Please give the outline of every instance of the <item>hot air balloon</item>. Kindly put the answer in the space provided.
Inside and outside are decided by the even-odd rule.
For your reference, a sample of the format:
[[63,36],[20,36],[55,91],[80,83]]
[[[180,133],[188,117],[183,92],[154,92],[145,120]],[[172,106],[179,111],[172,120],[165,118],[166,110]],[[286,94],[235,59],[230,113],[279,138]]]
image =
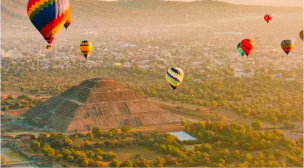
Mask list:
[[237,46],[238,51],[243,57],[245,54],[244,52],[241,48],[241,44],[240,42]]
[[41,34],[48,43],[47,49],[51,49],[52,47],[52,41],[53,41],[56,34],[63,26],[68,18],[70,14],[70,7],[69,0],[30,0],[28,1],[27,10],[28,16],[32,23]]
[[67,31],[67,28],[71,25],[72,21],[71,17],[69,17],[65,23],[64,26],[66,29]]
[[264,17],[265,20],[268,24],[269,22],[272,18],[269,14],[268,15],[267,13]]
[[82,41],[80,46],[80,50],[83,54],[85,58],[89,57],[90,52],[92,51],[92,43],[86,40],[85,40],[83,41]]
[[299,34],[301,39],[303,40],[303,29]]
[[242,50],[247,56],[248,57],[253,49],[254,49],[254,44],[253,40],[249,39],[246,39],[242,40],[241,44],[241,48]]
[[176,94],[176,90],[178,87],[182,82],[184,77],[184,73],[182,69],[181,68],[173,67],[171,68],[169,68],[166,73],[166,79],[167,81],[173,89]]
[[288,55],[290,52],[294,47],[294,43],[290,40],[283,40],[281,44],[281,46],[285,53]]

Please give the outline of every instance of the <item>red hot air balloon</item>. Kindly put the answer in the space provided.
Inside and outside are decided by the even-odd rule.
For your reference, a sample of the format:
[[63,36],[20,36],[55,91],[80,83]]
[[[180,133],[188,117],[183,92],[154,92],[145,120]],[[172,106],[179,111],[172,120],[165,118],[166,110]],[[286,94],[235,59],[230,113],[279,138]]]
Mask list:
[[241,44],[241,48],[247,56],[248,57],[253,49],[254,49],[254,44],[253,40],[249,39],[245,39],[243,40],[242,40]]
[[268,24],[269,22],[272,18],[269,14],[268,15],[267,13],[264,17],[265,20]]

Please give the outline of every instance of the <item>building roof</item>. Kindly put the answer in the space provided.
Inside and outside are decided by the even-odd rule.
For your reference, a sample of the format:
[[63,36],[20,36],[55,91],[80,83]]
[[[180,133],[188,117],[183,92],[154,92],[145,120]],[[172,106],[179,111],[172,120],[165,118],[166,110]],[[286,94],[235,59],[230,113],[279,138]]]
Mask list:
[[196,140],[198,139],[194,137],[185,132],[181,131],[179,132],[171,132],[170,134],[175,136],[178,140],[183,141]]

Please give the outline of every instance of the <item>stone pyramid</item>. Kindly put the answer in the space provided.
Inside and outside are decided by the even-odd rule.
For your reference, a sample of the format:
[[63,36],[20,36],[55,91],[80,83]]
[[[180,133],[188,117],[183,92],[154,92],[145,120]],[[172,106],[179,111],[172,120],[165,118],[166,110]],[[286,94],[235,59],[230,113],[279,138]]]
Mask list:
[[94,127],[100,127],[103,129],[114,128],[120,128],[126,125],[133,127],[157,125],[176,123],[182,121],[169,112],[162,109],[138,93],[123,85],[114,80],[95,78],[96,79],[87,80],[78,85],[67,90],[59,96],[48,99],[43,103],[31,109],[23,115],[31,119],[31,122],[42,127],[46,126],[62,132],[90,131]]

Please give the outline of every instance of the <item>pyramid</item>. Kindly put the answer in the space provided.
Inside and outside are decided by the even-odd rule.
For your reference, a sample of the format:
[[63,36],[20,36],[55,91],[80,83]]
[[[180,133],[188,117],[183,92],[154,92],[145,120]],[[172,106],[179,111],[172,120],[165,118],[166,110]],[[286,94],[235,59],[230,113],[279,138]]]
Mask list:
[[31,119],[31,122],[35,122],[35,125],[46,126],[62,132],[90,131],[94,127],[100,127],[103,129],[114,128],[120,128],[127,125],[134,127],[169,124],[175,123],[179,123],[181,120],[169,112],[162,109],[138,93],[114,80],[97,78],[83,81],[79,86],[74,86],[58,96],[50,98],[41,104],[31,109],[23,115]]

